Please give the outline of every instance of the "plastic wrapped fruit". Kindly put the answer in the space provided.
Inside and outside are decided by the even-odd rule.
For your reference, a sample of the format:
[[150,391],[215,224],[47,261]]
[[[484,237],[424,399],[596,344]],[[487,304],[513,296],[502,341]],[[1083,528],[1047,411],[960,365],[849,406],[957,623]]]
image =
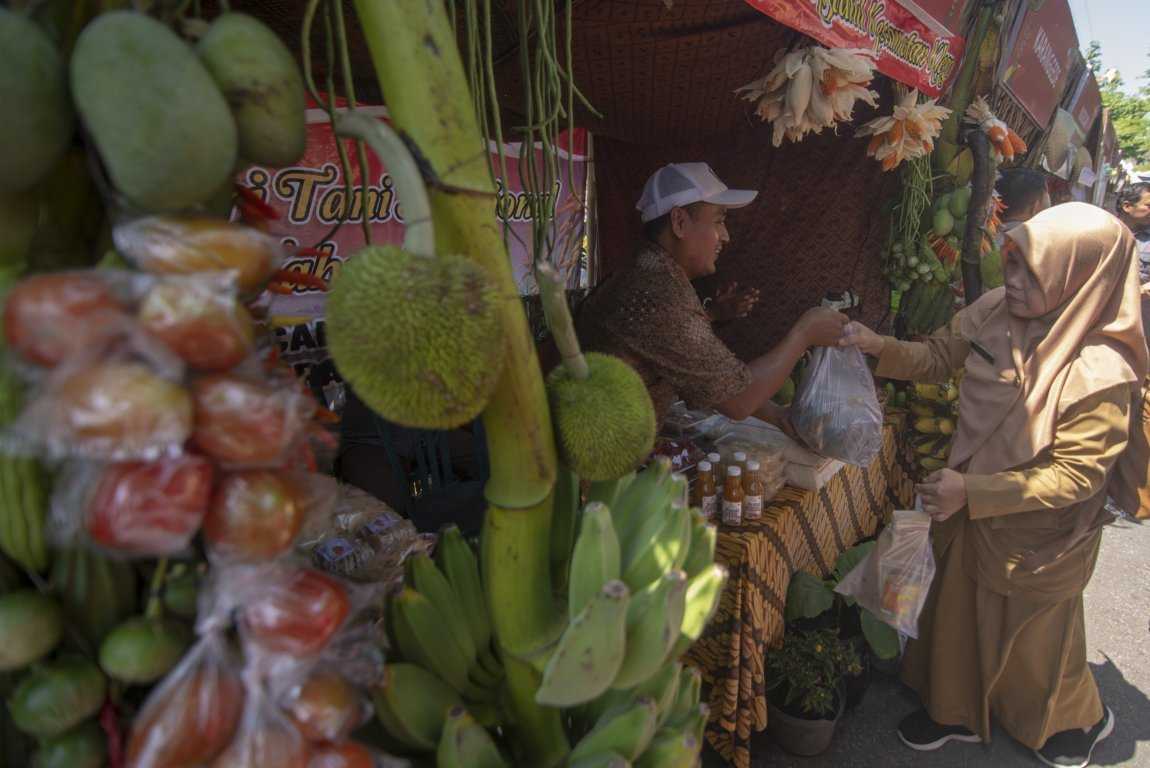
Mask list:
[[314,742],[339,742],[344,740],[370,717],[371,710],[366,698],[342,676],[328,671],[314,672],[304,683],[290,690],[285,708],[305,738]]
[[238,726],[245,696],[244,687],[228,654],[224,639],[215,633],[205,636],[163,683],[154,690],[135,721],[129,741],[126,765],[130,768],[182,768],[208,762],[230,744]]
[[252,318],[240,303],[229,296],[221,296],[210,281],[170,281],[158,283],[144,297],[138,315],[141,326],[159,339],[179,357],[195,370],[225,371],[240,363],[253,349],[253,333]]
[[255,598],[247,603],[243,613],[243,626],[251,639],[266,650],[301,657],[313,655],[324,649],[346,618],[350,609],[348,595],[344,587],[332,577],[311,569],[297,569],[285,573],[269,581]]
[[92,343],[122,328],[126,315],[105,281],[92,274],[78,273],[59,273],[33,276],[18,283],[7,296],[4,311],[4,331],[8,344],[30,362],[44,366],[55,366],[66,358],[89,347]]
[[86,509],[85,528],[94,542],[111,550],[140,555],[159,556],[177,553],[185,549],[202,524],[210,502],[214,472],[212,464],[199,456],[188,456],[152,462],[127,462],[108,465],[101,474]]
[[95,365],[70,376],[60,383],[49,403],[42,403],[48,423],[43,426],[48,440],[59,444],[61,452],[119,458],[143,457],[182,446],[192,432],[192,403],[187,391],[180,386],[156,375],[144,364],[127,362],[114,362]]
[[207,455],[225,464],[244,466],[268,466],[278,462],[301,434],[315,406],[305,394],[294,388],[253,383],[230,375],[213,375],[197,380],[192,387],[195,409],[194,443]]
[[274,558],[290,548],[302,524],[303,508],[293,482],[279,473],[266,470],[249,470],[228,475],[220,482],[203,526],[205,538],[209,543],[215,556],[238,561],[256,561]]

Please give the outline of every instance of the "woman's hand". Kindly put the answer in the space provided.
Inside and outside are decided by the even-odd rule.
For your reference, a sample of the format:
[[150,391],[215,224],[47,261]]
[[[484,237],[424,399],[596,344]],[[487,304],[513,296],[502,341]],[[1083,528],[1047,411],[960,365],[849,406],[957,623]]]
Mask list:
[[842,337],[844,327],[848,322],[846,315],[827,307],[815,307],[806,311],[796,324],[795,329],[803,340],[806,346],[836,346]]
[[856,346],[866,354],[876,357],[880,356],[885,345],[885,337],[873,331],[857,321],[852,321],[845,326],[843,336],[839,341],[839,347]]
[[922,484],[916,485],[916,491],[920,496],[924,510],[934,521],[943,522],[967,505],[967,498],[964,475],[951,469],[943,469],[929,475]]

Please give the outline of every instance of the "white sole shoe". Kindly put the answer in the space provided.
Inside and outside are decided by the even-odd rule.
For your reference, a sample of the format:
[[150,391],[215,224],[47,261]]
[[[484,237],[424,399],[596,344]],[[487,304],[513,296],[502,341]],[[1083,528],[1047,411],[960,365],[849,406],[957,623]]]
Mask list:
[[1110,736],[1113,732],[1116,719],[1111,709],[1107,706],[1106,711],[1107,720],[1102,730],[1091,745],[1086,756],[1081,762],[1073,763],[1057,763],[1047,759],[1038,750],[1034,750],[1035,754],[1042,763],[1053,768],[1085,768],[1090,764],[1093,752],[1097,745]]

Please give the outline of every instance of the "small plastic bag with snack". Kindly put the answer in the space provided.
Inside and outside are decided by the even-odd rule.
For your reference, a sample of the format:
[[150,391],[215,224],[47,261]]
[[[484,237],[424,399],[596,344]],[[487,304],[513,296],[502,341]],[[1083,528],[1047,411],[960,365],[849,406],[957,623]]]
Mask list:
[[883,531],[871,553],[841,580],[835,591],[852,598],[877,617],[910,638],[918,638],[918,620],[927,597],[936,569],[930,534],[931,518],[919,509],[893,511],[892,521]]
[[795,430],[809,448],[823,455],[855,465],[867,466],[882,449],[883,411],[878,401],[873,379],[862,353],[857,347],[845,348],[819,347],[813,352],[811,361],[804,371],[791,412]]

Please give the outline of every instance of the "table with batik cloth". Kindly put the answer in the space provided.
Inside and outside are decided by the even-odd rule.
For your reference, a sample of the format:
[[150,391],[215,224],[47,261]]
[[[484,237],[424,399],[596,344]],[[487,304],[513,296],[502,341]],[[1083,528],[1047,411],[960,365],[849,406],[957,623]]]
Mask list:
[[706,734],[709,742],[725,759],[739,768],[750,766],[752,735],[767,726],[766,653],[783,637],[785,599],[792,573],[801,570],[823,577],[829,574],[839,553],[872,534],[894,508],[908,508],[913,496],[913,485],[901,447],[902,415],[887,415],[882,452],[868,468],[845,466],[818,492],[786,487],[774,498],[759,521],[736,528],[720,528],[715,558],[729,569],[729,579],[717,613],[702,638],[691,649],[687,661],[699,667],[710,690],[711,720]]

